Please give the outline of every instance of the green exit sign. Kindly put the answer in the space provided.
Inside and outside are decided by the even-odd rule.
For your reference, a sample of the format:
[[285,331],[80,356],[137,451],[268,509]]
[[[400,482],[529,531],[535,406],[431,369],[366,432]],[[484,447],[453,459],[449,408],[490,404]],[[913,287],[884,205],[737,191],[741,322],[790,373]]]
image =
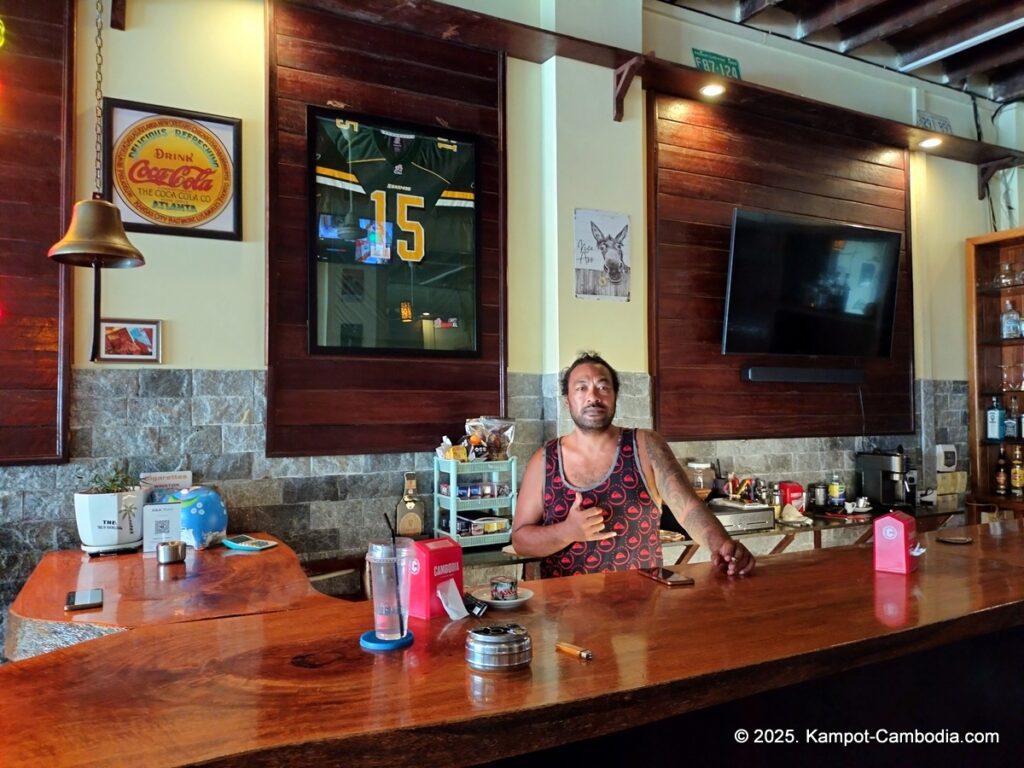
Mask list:
[[704,71],[715,74],[735,79],[742,79],[738,60],[712,52],[694,48],[692,51],[696,67]]

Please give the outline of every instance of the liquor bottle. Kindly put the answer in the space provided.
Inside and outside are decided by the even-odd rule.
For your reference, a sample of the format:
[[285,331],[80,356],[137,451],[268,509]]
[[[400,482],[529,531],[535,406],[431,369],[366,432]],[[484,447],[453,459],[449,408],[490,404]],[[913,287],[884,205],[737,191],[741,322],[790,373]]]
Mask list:
[[1001,440],[1005,438],[1005,412],[1001,404],[994,396],[991,405],[986,412],[986,438],[992,440]]
[[1024,496],[1024,457],[1020,445],[1016,445],[1014,448],[1010,472],[1010,495],[1018,498]]
[[1007,299],[1004,305],[1004,309],[1000,317],[1001,338],[1005,339],[1021,338],[1021,322],[1020,315],[1013,306],[1011,300]]
[[1009,409],[1004,419],[1004,433],[1007,438],[1016,438],[1021,436],[1019,431],[1020,419],[1019,409],[1016,395],[1011,397]]
[[995,465],[994,482],[994,493],[999,496],[1006,496],[1008,491],[1009,477],[1009,463],[1006,456],[1005,447],[1001,445],[998,457]]

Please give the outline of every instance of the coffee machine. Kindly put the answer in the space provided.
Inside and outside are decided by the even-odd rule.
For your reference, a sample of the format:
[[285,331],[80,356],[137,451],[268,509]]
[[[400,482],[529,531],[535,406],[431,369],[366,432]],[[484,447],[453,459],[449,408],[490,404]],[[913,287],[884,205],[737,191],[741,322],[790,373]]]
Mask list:
[[859,496],[867,496],[875,512],[886,512],[893,508],[912,508],[916,502],[916,483],[912,481],[906,457],[900,447],[897,451],[884,451],[878,450],[868,453],[856,453],[855,464]]

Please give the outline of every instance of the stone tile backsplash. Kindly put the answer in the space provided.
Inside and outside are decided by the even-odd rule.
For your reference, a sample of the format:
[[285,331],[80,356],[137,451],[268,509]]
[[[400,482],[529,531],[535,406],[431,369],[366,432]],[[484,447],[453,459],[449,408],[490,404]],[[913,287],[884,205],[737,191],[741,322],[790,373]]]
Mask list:
[[[427,526],[432,525],[432,456],[431,452],[279,458],[265,457],[265,372],[249,370],[112,369],[73,370],[71,413],[71,460],[67,465],[0,466],[0,648],[8,606],[45,551],[78,546],[71,494],[95,474],[120,466],[132,472],[192,469],[196,482],[213,483],[222,493],[228,507],[230,530],[264,530],[283,538],[304,560],[358,554],[368,539],[387,532],[381,515],[392,511],[402,492],[404,471],[415,471],[427,505]],[[948,442],[958,445],[963,469],[967,461],[966,382],[917,381],[918,435],[905,436],[677,442],[671,445],[678,458],[718,459],[723,470],[806,483],[828,478],[834,470],[853,482],[853,456],[857,451],[903,443],[915,465],[923,468],[922,488],[934,474],[934,444]],[[517,419],[512,451],[523,470],[530,456],[544,440],[571,430],[571,422],[559,394],[558,374],[508,374],[509,415]],[[623,373],[617,422],[624,426],[651,427],[649,377],[645,374]]]

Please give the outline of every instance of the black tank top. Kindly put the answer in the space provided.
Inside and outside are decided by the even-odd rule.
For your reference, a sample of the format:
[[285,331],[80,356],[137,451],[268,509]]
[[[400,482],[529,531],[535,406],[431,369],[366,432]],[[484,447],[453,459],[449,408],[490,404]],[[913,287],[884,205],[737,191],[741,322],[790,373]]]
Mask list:
[[618,449],[610,471],[606,477],[590,488],[579,488],[571,485],[564,477],[559,439],[552,440],[545,444],[544,525],[563,522],[575,500],[576,491],[581,493],[583,507],[601,506],[610,512],[605,527],[619,533],[615,538],[600,541],[576,542],[541,560],[541,574],[543,578],[584,573],[592,573],[661,566],[662,554],[659,536],[661,510],[653,501],[638,463],[635,429],[622,429]]

